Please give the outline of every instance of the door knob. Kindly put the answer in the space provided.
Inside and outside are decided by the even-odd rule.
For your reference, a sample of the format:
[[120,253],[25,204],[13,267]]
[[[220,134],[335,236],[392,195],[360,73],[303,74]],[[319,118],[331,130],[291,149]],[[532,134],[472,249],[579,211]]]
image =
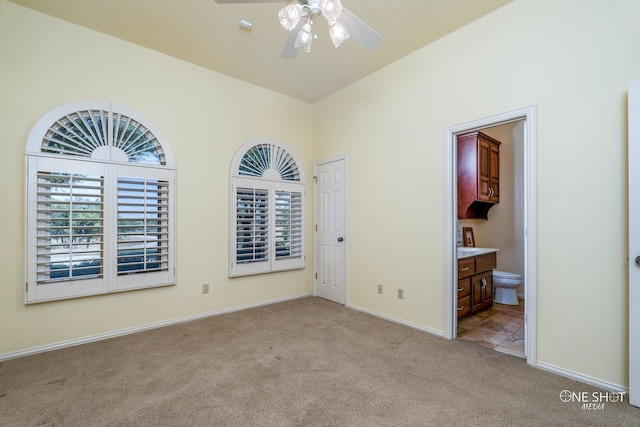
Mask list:
[[640,265],[640,256],[637,256],[635,259],[635,263],[638,265]]
[[[343,242],[344,238],[342,237],[340,237],[336,240],[338,240],[338,242]],[[640,255],[637,259],[637,262],[639,258],[640,260]]]

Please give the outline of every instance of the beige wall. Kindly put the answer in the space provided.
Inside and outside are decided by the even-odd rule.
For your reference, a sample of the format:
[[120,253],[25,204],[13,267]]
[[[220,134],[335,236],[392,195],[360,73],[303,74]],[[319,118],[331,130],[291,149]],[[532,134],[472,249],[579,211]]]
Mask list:
[[[345,153],[350,156],[349,217],[350,232],[349,303],[442,331],[444,327],[444,209],[445,159],[443,129],[531,105],[537,105],[538,169],[538,287],[537,326],[538,362],[617,386],[628,385],[626,221],[626,94],[628,81],[640,78],[640,56],[635,55],[640,28],[635,21],[640,14],[640,3],[635,0],[606,1],[596,0],[519,0],[408,56],[314,105],[314,160]],[[404,288],[404,300],[398,300],[393,292],[377,295],[376,284]]]
[[[0,0],[0,177],[13,185],[5,186],[0,221],[3,243],[0,247],[0,355],[67,340],[308,292],[311,288],[311,269],[249,278],[227,280],[228,166],[236,148],[256,135],[277,137],[297,152],[309,179],[312,161],[343,154],[349,154],[349,303],[440,332],[444,324],[444,128],[534,104],[538,114],[538,361],[614,385],[627,386],[626,163],[626,90],[628,81],[640,78],[640,57],[635,54],[640,36],[640,3],[635,0],[518,0],[312,106],[25,9]],[[111,100],[150,117],[170,141],[178,162],[178,285],[173,287],[28,306],[23,305],[24,272],[23,217],[23,152],[27,134],[40,115],[63,102],[90,98]],[[201,295],[201,283],[211,283],[211,294]],[[394,297],[396,287],[405,288],[404,301]],[[292,109],[301,112],[304,119],[289,120]],[[377,283],[385,284],[385,294],[377,295]]]
[[[311,106],[289,98],[128,43],[41,14],[2,0],[0,20],[0,175],[5,183],[1,208],[0,286],[0,355],[74,339],[312,292],[310,256],[307,269],[245,278],[227,279],[228,265],[229,172],[233,154],[246,140],[264,136],[276,138],[289,147],[302,163],[308,184],[312,182],[311,139]],[[132,109],[145,116],[157,126],[171,144],[177,163],[177,286],[24,306],[24,151],[28,132],[42,114],[63,103],[88,99],[109,100]],[[203,283],[210,283],[210,294],[202,295]],[[290,111],[296,111],[296,121],[290,120]],[[306,251],[312,251],[309,237]]]

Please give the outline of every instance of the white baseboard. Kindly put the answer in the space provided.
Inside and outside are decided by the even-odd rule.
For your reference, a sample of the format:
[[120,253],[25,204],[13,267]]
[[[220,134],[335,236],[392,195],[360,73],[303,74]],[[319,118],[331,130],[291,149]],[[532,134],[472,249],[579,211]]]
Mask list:
[[263,301],[199,314],[135,327],[95,335],[51,344],[0,355],[0,362],[50,351],[117,337],[158,328],[219,315],[240,311],[244,310],[312,296],[311,292]]
[[387,320],[396,323],[431,334],[439,337],[444,338],[444,332],[432,329],[416,324],[391,316],[362,307],[356,305],[350,304],[345,305],[349,308],[369,314],[373,316]]
[[[628,393],[629,389],[619,385],[600,380],[581,374],[538,361],[535,366],[540,369],[554,373],[580,382],[601,388],[612,392],[623,393]],[[579,389],[574,391],[580,391]]]

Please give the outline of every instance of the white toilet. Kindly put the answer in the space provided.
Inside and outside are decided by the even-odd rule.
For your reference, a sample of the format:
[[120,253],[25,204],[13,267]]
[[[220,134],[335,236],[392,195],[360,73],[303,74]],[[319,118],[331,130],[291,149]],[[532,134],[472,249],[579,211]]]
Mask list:
[[518,299],[516,291],[516,288],[522,284],[522,276],[518,274],[495,270],[493,272],[493,284],[495,291],[493,302],[508,305],[518,305]]

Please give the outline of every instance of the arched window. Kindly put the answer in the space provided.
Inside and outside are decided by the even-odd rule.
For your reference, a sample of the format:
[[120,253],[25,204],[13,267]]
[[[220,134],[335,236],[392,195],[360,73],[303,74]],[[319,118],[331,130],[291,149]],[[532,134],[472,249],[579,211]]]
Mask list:
[[175,204],[175,166],[170,147],[159,132],[145,119],[123,107],[105,101],[87,101],[62,105],[46,114],[36,123],[27,140],[26,155],[26,195],[27,279],[26,302],[30,303],[175,284],[174,218]]
[[282,144],[272,139],[262,138],[249,141],[238,150],[232,164],[231,213],[231,252],[230,276],[238,276],[301,268],[305,267],[304,240],[304,177],[301,168],[291,152],[284,148]]

